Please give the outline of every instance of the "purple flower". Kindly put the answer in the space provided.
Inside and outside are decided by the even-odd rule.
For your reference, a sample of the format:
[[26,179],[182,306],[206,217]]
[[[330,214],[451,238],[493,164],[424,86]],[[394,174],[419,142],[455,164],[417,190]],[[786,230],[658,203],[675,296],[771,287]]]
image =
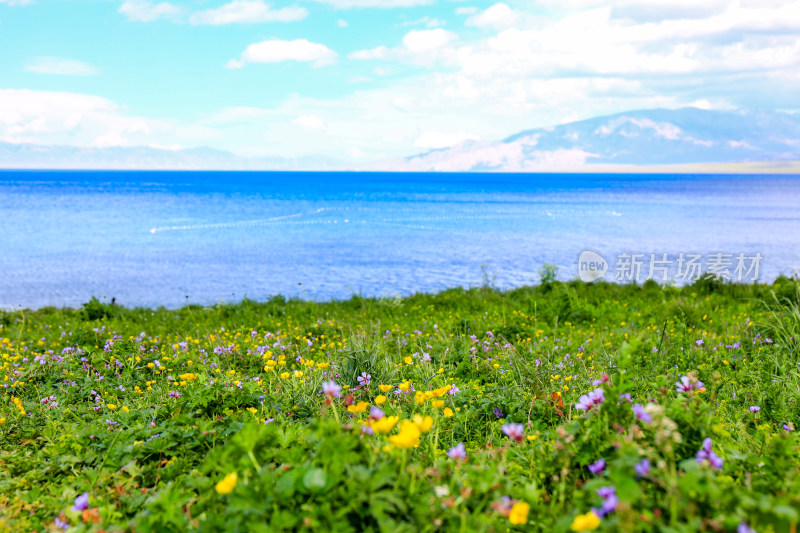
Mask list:
[[588,395],[580,395],[578,403],[575,404],[575,409],[580,410],[588,411],[592,408],[594,404],[592,400],[590,399]]
[[493,413],[498,419],[503,418],[503,413],[501,409],[499,408],[495,408],[493,411]]
[[270,419],[266,419],[264,422],[265,425],[270,424],[273,422],[274,422],[274,418],[268,418]]
[[453,447],[448,450],[447,454],[451,459],[462,460],[466,458],[466,453],[465,448],[463,443],[459,443],[459,444]]
[[176,391],[170,391],[167,395],[177,399],[181,397],[181,393],[180,393]]
[[591,464],[587,467],[590,472],[594,474],[598,474],[602,472],[605,468],[606,464],[605,460],[602,458],[595,462]]
[[61,529],[66,530],[70,528],[70,524],[68,522],[64,521],[57,517],[54,520],[55,526]]
[[332,380],[322,383],[322,392],[328,396],[334,397],[338,398],[341,397],[341,393],[342,387]]
[[677,392],[690,392],[693,387],[690,382],[689,377],[685,376],[680,377],[680,382],[675,383]]
[[624,401],[628,403],[631,403],[632,401],[631,394],[629,393],[619,394],[619,399],[620,401]]
[[360,385],[364,386],[368,386],[370,383],[371,379],[371,375],[369,375],[365,372],[362,372],[360,376],[357,379]]
[[577,410],[590,410],[593,406],[601,404],[605,401],[604,392],[603,388],[598,388],[585,395],[580,395],[578,403],[574,404]]
[[723,465],[723,460],[712,451],[712,438],[705,438],[701,448],[696,455],[697,464],[703,464],[706,459],[713,467],[718,470],[721,470]]
[[615,511],[619,502],[614,486],[606,486],[597,490],[597,494],[604,500],[600,509],[594,508],[591,511],[599,517],[602,517],[611,512]]
[[639,477],[647,477],[650,473],[650,464],[649,459],[645,458],[635,465],[634,464],[634,469],[636,473]]
[[756,530],[755,530],[749,526],[746,522],[742,522],[738,525],[737,529],[737,533],[756,533]]
[[632,405],[632,410],[637,419],[641,421],[646,424],[649,424],[652,420],[652,416],[645,411],[644,407],[640,404],[637,403]]
[[749,408],[750,412],[754,413],[754,414],[759,412],[760,411],[760,407],[758,406],[752,406]]
[[370,418],[373,420],[378,420],[382,419],[385,415],[384,411],[378,407],[374,406],[372,406],[370,410]]
[[588,394],[589,399],[596,405],[602,404],[605,400],[603,388],[598,388]]
[[504,424],[501,428],[502,432],[510,438],[517,442],[521,442],[523,438],[524,434],[524,427],[522,424],[514,423]]
[[114,426],[118,424],[117,422],[109,419],[106,419],[107,424],[110,426]]
[[73,511],[79,512],[88,509],[89,505],[89,495],[87,491],[76,498],[72,507]]

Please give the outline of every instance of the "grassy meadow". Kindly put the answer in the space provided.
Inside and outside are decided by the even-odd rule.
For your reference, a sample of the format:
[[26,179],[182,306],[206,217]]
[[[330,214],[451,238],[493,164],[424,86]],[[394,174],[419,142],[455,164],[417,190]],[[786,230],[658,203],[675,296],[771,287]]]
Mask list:
[[455,289],[432,295],[319,303],[276,299],[174,309],[127,309],[93,300],[79,309],[0,312],[0,529],[6,531],[420,531],[543,531],[795,532],[800,518],[800,315],[797,281],[781,278],[771,285],[736,285],[704,281],[685,288],[551,282],[505,292],[489,288]]

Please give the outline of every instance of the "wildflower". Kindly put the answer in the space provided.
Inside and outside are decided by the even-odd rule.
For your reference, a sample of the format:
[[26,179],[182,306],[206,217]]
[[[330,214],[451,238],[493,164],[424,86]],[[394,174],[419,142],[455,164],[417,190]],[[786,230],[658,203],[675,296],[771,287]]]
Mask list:
[[387,397],[384,395],[379,395],[375,397],[374,401],[377,405],[381,405],[387,401]]
[[236,472],[234,472],[229,474],[222,480],[216,484],[216,491],[220,494],[228,494],[232,492],[237,484],[238,476]]
[[704,387],[703,382],[699,381],[688,376],[682,376],[680,382],[675,383],[677,392],[690,392],[693,390],[702,391]]
[[588,411],[592,408],[594,404],[588,395],[580,395],[578,403],[575,404],[575,409],[580,410]]
[[298,379],[303,377],[303,372],[298,370],[293,373],[294,377]]
[[111,410],[115,410],[117,407],[117,405],[113,404],[107,404],[107,408]]
[[370,410],[370,419],[373,420],[379,420],[385,417],[385,412],[381,409],[377,407],[373,406]]
[[698,464],[703,464],[706,459],[716,470],[721,470],[723,466],[723,460],[712,451],[712,438],[707,438],[703,440],[702,448],[696,453],[696,459]]
[[650,463],[648,459],[644,458],[634,466],[634,470],[639,477],[644,477],[650,475]]
[[466,459],[466,455],[465,447],[463,443],[459,443],[459,444],[449,449],[447,453],[448,457],[452,459],[461,460]]
[[106,419],[106,423],[110,426],[114,426],[118,424],[117,422],[109,419]]
[[740,522],[737,528],[737,533],[756,533],[756,530],[755,530],[749,526],[746,522]]
[[511,524],[518,525],[526,523],[528,515],[530,508],[529,504],[522,502],[518,502],[513,505],[510,512],[509,516],[509,520]]
[[375,433],[388,433],[394,426],[398,422],[399,418],[396,416],[387,416],[377,420],[376,420],[371,423],[371,427]]
[[524,432],[524,427],[522,424],[514,423],[504,424],[501,428],[502,432],[507,436],[517,442],[521,442],[523,440]]
[[364,386],[368,386],[370,384],[371,378],[372,376],[367,374],[366,372],[362,372],[361,374],[357,379],[360,385]]
[[576,532],[591,531],[597,528],[600,524],[600,519],[593,511],[585,514],[576,516],[573,521],[570,527],[571,530]]
[[649,424],[652,420],[652,415],[645,411],[644,407],[640,404],[637,403],[632,405],[632,410],[637,419],[641,421],[646,424]]
[[332,380],[322,383],[322,392],[329,397],[333,397],[340,398],[341,394],[342,387]]
[[504,416],[502,411],[500,408],[496,408],[493,410],[493,414],[497,417],[496,418],[500,419]]
[[599,517],[602,517],[611,512],[615,511],[619,501],[616,492],[615,487],[611,486],[606,486],[598,489],[597,494],[604,500],[600,509],[592,509],[592,512]]
[[62,520],[58,517],[57,516],[54,520],[55,526],[61,529],[66,530],[70,528],[70,524],[66,521]]
[[367,402],[363,401],[359,401],[358,403],[353,405],[349,405],[347,408],[348,412],[355,413],[359,413],[364,411],[369,405]]
[[385,393],[390,391],[392,389],[392,385],[382,384],[378,386],[380,390]]
[[605,460],[602,458],[597,461],[591,464],[587,467],[590,472],[594,474],[598,474],[602,472],[605,468],[606,464]]
[[414,423],[422,433],[428,432],[432,426],[433,420],[432,416],[427,416],[423,417],[419,415],[415,415],[413,419]]
[[73,511],[79,512],[89,508],[89,495],[87,491],[76,498],[72,507]]
[[759,412],[760,411],[760,407],[758,406],[750,406],[749,411],[755,414]]
[[404,420],[400,426],[400,432],[396,435],[389,437],[389,439],[397,448],[407,449],[413,447],[417,447],[419,444],[420,430],[416,424],[408,420]]
[[620,394],[619,396],[620,404],[623,400],[624,401],[628,403],[632,403],[631,393],[626,393],[624,394]]
[[453,416],[454,414],[452,409],[448,407],[446,407],[443,411],[443,415],[448,418]]

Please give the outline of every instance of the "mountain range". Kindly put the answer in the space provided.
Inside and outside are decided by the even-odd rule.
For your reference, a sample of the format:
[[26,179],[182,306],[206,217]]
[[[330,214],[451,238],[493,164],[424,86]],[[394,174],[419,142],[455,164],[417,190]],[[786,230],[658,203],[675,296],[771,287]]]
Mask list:
[[800,161],[800,116],[778,112],[713,111],[693,108],[630,111],[549,127],[526,130],[497,141],[466,141],[454,146],[405,157],[358,165],[324,156],[310,156],[299,158],[247,158],[208,148],[173,150],[145,147],[86,148],[0,143],[0,168],[163,169],[276,170],[449,171],[522,171],[575,170],[598,168],[745,163],[770,162],[769,169]]

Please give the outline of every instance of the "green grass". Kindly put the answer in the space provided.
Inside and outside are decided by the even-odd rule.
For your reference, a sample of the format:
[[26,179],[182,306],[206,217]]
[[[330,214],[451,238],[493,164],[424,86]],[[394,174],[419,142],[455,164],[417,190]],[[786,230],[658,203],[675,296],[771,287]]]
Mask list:
[[[319,304],[285,299],[173,310],[127,309],[92,300],[81,309],[49,309],[0,313],[0,383],[0,530],[46,531],[69,525],[72,531],[187,531],[566,531],[583,525],[602,531],[735,531],[744,522],[757,531],[795,531],[800,517],[800,444],[794,427],[800,420],[800,290],[796,281],[780,278],[772,285],[734,285],[705,281],[686,288],[552,282],[505,292],[484,288],[392,299],[353,299]],[[580,397],[601,389],[606,400],[587,411],[575,409]],[[707,437],[723,468],[695,459]],[[322,383],[331,380],[344,387],[339,398],[322,395]],[[502,430],[505,424],[521,424],[521,440],[510,439]],[[597,520],[585,515],[605,502],[612,509]],[[452,459],[446,452],[463,442],[466,460]],[[694,386],[690,392],[677,392],[676,385],[685,375]],[[600,487],[613,487],[617,503],[597,495]],[[73,510],[75,498],[88,492],[88,508]],[[380,403],[385,419],[371,422],[370,409]],[[587,467],[602,458],[606,468],[594,474]],[[649,474],[636,475],[644,459],[649,460]],[[357,380],[363,371],[373,377],[366,387]],[[646,413],[643,420],[634,415],[634,403]],[[237,481],[227,483],[217,484],[234,472]]]

